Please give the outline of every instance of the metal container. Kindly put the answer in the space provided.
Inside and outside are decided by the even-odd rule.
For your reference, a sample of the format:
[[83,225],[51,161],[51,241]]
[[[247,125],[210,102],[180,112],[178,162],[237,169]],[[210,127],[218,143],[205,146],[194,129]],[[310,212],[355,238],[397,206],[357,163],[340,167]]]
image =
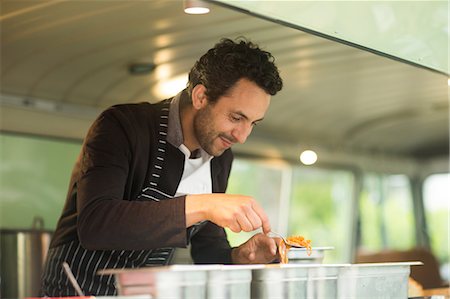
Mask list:
[[39,296],[40,290],[40,280],[43,267],[50,243],[52,232],[48,231],[42,229],[43,225],[42,220],[38,219],[34,223],[35,229],[0,229],[0,267],[1,289],[0,298],[16,298],[35,297]]
[[333,248],[335,247],[313,247],[310,255],[309,256],[306,248],[290,248],[288,254],[289,265],[290,264],[301,264],[308,263],[321,264],[323,261],[325,254],[326,251],[335,249]]
[[252,270],[255,269],[260,269],[264,267],[264,265],[225,265],[216,268],[218,269],[207,269],[207,298],[214,299],[231,298],[250,299],[251,292]]
[[337,298],[339,281],[338,281],[340,273],[347,267],[350,265],[346,264],[327,264],[325,265],[314,265],[309,267],[307,285],[307,294],[306,298]]
[[349,264],[285,264],[232,266],[214,265],[177,265],[173,266],[138,269],[113,269],[101,272],[115,275],[119,294],[123,296],[136,295],[146,295],[155,298],[250,298],[258,299],[271,298],[347,298],[407,298],[408,292],[408,278],[411,265],[421,265],[420,261],[407,263]]
[[171,266],[168,271],[164,270],[156,272],[155,279],[155,291],[154,298],[174,298],[197,299],[206,298],[206,274],[205,270],[192,267]]
[[408,298],[408,278],[411,265],[421,265],[420,261],[404,263],[351,264],[303,264],[269,265],[262,269],[254,269],[251,291],[251,298],[346,298],[382,298]]
[[255,269],[251,272],[253,276],[251,286],[251,298],[257,299],[270,298],[305,298],[306,294],[308,274],[308,267],[300,265],[278,265],[274,264],[272,265],[268,265],[260,269]]
[[251,298],[257,298],[337,298],[338,279],[341,269],[349,265],[346,264],[327,265],[313,264],[287,264],[285,265],[269,265],[262,269],[257,269],[253,270],[252,290]]
[[352,264],[342,270],[339,276],[338,291],[338,298],[382,298],[387,299],[408,298],[408,279],[410,272],[410,266],[423,264],[420,262],[399,262],[397,263],[381,263],[359,264]]
[[100,274],[114,274],[119,295],[123,296],[136,295],[150,295],[154,298],[220,298],[234,298],[245,299],[250,298],[250,289],[252,277],[252,269],[263,268],[265,265],[174,265],[172,266],[135,269],[129,269],[109,270],[101,271]]
[[111,274],[115,275],[118,292],[120,296],[141,295],[150,295],[154,298],[169,298],[192,299],[199,299],[206,298],[207,269],[217,269],[218,265],[172,265],[174,266],[154,267],[135,269],[112,269],[99,272],[99,274]]

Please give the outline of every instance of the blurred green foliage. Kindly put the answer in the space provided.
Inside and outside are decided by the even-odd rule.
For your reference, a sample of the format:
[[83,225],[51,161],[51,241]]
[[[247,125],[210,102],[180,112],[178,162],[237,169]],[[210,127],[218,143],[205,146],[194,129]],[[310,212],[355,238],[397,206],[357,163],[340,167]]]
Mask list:
[[3,133],[0,136],[0,228],[25,229],[31,229],[34,217],[41,217],[44,221],[44,228],[54,230],[64,204],[72,168],[80,150],[81,143],[63,140],[17,135],[11,135]]

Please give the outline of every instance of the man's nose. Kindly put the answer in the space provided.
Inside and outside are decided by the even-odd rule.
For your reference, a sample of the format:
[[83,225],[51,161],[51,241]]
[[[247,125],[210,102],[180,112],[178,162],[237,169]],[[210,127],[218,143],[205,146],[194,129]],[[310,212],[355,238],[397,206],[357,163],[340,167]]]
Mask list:
[[242,144],[245,143],[245,142],[247,138],[250,134],[252,130],[253,126],[251,125],[244,125],[246,124],[239,126],[232,131],[232,135],[237,141],[238,142]]

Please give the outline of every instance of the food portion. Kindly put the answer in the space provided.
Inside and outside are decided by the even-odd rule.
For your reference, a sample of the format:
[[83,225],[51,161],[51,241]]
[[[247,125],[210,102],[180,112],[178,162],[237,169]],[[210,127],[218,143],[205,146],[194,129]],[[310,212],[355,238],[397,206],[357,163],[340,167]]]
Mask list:
[[[307,240],[302,236],[291,236],[286,239],[287,243],[292,244],[303,247],[305,247],[307,252],[308,256],[312,254],[311,240]],[[280,257],[280,263],[285,264],[289,263],[288,262],[288,253],[291,247],[291,246],[287,244],[281,239],[280,240],[278,245],[278,249]]]
[[307,251],[308,255],[308,256],[312,254],[311,240],[306,239],[302,236],[291,236],[286,239],[286,241],[290,244],[299,245],[297,246],[305,247]]
[[279,238],[278,248],[280,259],[280,263],[283,264],[287,264],[288,262],[288,253],[289,249],[283,240],[284,239]]

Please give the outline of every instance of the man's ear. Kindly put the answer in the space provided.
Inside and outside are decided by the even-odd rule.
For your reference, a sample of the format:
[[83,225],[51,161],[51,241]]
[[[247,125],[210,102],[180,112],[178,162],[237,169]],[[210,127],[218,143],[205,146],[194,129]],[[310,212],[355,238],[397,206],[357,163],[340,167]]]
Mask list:
[[196,108],[197,110],[203,108],[207,103],[207,98],[205,94],[206,90],[205,86],[201,84],[199,84],[195,86],[192,91],[192,104],[195,110]]

